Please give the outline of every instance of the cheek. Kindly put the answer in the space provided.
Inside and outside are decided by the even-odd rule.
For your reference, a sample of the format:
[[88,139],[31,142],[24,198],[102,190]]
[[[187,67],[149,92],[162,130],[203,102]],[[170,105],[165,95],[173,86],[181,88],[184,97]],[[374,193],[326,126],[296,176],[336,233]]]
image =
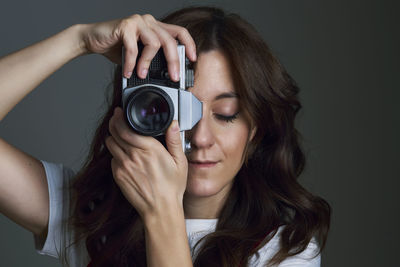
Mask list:
[[230,162],[230,163],[234,163],[239,164],[242,159],[243,154],[245,147],[247,143],[248,135],[249,132],[246,125],[241,123],[236,126],[229,129],[219,136],[219,140],[220,146],[224,154],[226,160]]

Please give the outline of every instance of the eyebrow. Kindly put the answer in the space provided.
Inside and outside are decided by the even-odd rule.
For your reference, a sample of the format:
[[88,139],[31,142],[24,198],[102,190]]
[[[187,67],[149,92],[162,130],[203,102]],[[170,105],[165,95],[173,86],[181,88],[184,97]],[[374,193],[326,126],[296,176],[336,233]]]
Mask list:
[[238,95],[234,92],[226,92],[228,93],[223,93],[219,95],[214,98],[214,101],[225,98],[238,98]]

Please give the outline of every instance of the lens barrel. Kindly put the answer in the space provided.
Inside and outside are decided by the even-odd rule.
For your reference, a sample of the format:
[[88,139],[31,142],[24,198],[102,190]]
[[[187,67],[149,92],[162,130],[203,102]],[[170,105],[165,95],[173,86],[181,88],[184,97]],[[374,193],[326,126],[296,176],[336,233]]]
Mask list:
[[130,94],[127,102],[127,106],[125,115],[128,122],[134,130],[140,134],[148,136],[156,136],[164,133],[172,122],[174,115],[174,108],[173,101],[167,93],[161,89],[154,86],[146,86],[136,90]]

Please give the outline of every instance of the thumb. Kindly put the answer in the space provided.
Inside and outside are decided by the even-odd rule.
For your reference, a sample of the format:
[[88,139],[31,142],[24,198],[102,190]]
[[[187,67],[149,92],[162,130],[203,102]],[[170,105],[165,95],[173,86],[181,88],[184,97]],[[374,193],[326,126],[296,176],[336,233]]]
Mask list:
[[175,163],[177,163],[177,164],[181,161],[182,157],[185,157],[182,147],[182,143],[181,139],[179,126],[177,121],[175,120],[174,120],[169,127],[166,134],[166,142],[167,148],[169,152],[174,159]]

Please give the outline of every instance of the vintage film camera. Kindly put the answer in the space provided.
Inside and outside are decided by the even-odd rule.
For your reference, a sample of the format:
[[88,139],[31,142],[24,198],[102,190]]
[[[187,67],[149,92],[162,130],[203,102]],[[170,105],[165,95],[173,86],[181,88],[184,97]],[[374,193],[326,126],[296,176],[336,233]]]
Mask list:
[[[142,135],[153,136],[165,145],[165,132],[173,120],[178,120],[179,124],[183,150],[187,154],[190,150],[190,142],[185,139],[185,131],[192,129],[202,116],[202,103],[191,93],[185,90],[189,87],[193,86],[194,80],[194,73],[189,61],[185,56],[185,46],[178,44],[178,51],[180,66],[180,82],[173,82],[169,77],[166,59],[161,48],[153,59],[150,65],[146,79],[139,78],[136,73],[136,65],[131,77],[129,79],[122,77],[122,99],[124,115],[128,124],[133,130]],[[143,47],[142,43],[138,42],[138,59],[140,58]],[[122,52],[124,60],[124,48]]]

